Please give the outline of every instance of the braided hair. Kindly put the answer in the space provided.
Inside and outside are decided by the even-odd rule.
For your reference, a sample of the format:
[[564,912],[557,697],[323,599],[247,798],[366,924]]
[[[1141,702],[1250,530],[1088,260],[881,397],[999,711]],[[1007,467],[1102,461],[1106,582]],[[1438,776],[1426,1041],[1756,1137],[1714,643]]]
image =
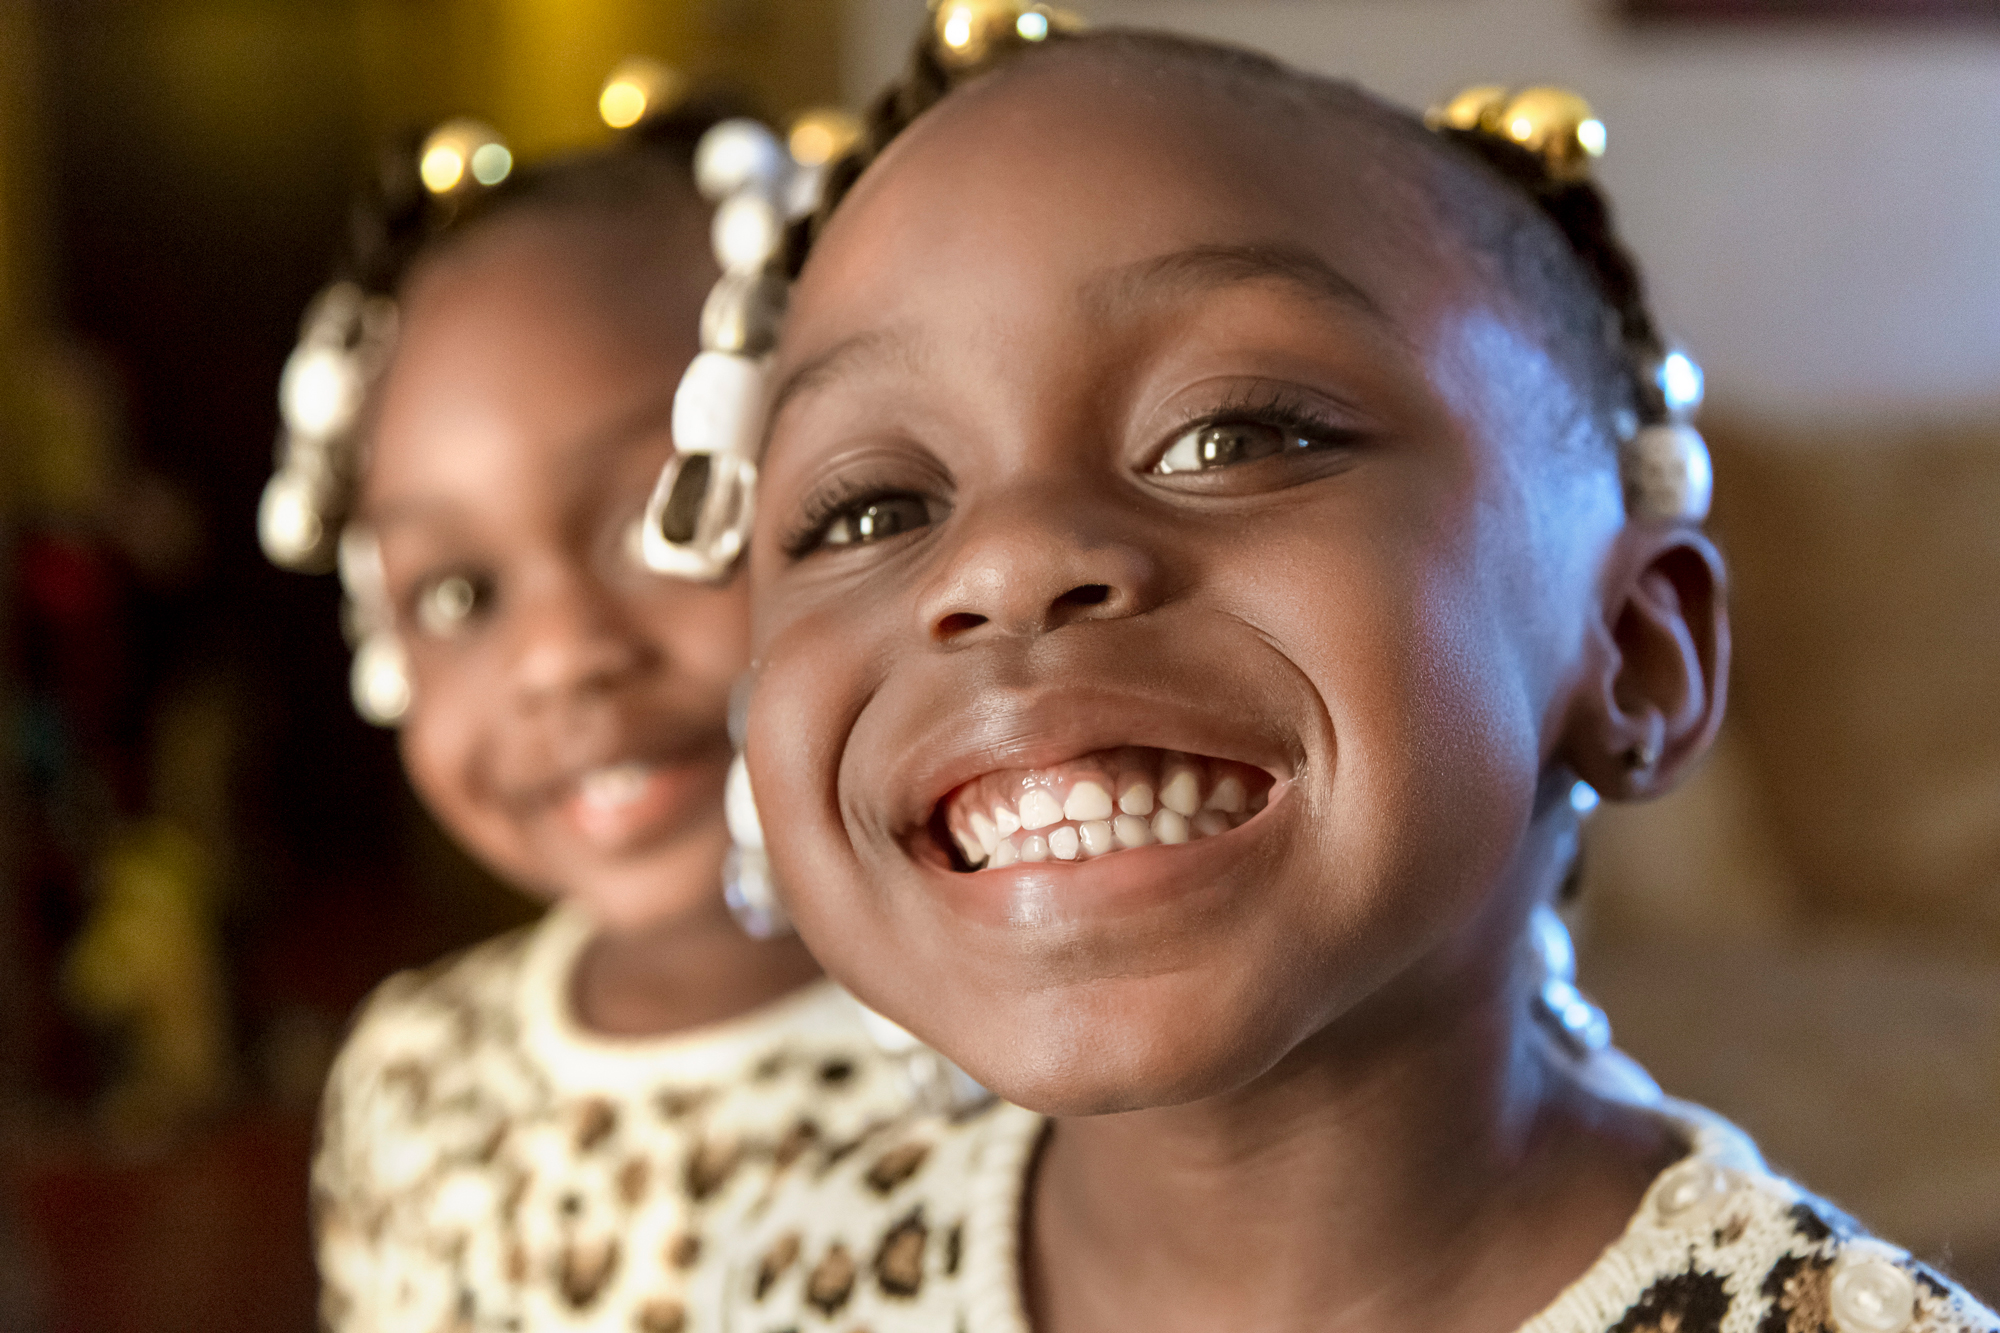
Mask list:
[[1041,47],[1090,45],[1172,58],[1267,89],[1289,89],[1368,121],[1413,145],[1473,168],[1480,185],[1503,190],[1552,227],[1571,273],[1548,274],[1546,230],[1540,238],[1509,236],[1506,228],[1478,227],[1448,200],[1444,211],[1466,237],[1498,258],[1502,272],[1556,323],[1576,328],[1585,364],[1612,433],[1628,439],[1639,427],[1681,421],[1690,407],[1662,387],[1660,367],[1672,351],[1649,307],[1639,265],[1616,231],[1611,207],[1602,190],[1580,171],[1561,169],[1561,155],[1531,150],[1488,123],[1472,126],[1422,121],[1347,84],[1301,73],[1261,54],[1166,33],[1110,29],[1087,32],[1058,25],[1033,42],[1002,43],[975,65],[953,65],[932,29],[923,33],[901,76],[877,97],[865,116],[863,132],[847,155],[829,166],[818,208],[792,225],[783,261],[788,276],[796,278],[835,211],[869,165],[911,124],[968,79]]
[[680,100],[624,130],[611,147],[560,156],[517,171],[499,136],[478,121],[452,120],[422,136],[409,136],[384,153],[371,186],[352,209],[348,244],[332,282],[314,299],[279,389],[285,422],[275,471],[258,511],[260,540],[273,562],[305,573],[339,569],[345,591],[343,622],[356,651],[350,681],[357,710],[372,723],[393,725],[409,707],[410,684],[374,543],[349,523],[360,490],[371,401],[393,352],[398,303],[422,262],[500,219],[533,209],[623,212],[662,204],[667,181],[685,181],[691,206],[694,156],[704,133],[739,111],[733,98],[713,94]]

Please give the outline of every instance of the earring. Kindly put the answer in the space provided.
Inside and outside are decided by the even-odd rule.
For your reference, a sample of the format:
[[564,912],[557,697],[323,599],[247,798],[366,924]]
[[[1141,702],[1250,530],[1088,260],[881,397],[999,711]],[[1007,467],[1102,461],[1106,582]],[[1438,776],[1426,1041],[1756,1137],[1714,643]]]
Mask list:
[[345,598],[343,620],[355,652],[350,671],[350,690],[353,704],[363,719],[376,726],[393,727],[401,723],[414,699],[407,652],[394,631],[379,548],[369,532],[352,525],[342,532],[338,546],[338,569]]
[[739,750],[730,767],[725,794],[725,815],[733,844],[724,858],[722,873],[725,901],[737,923],[752,938],[766,941],[791,932],[789,919],[774,887],[744,755]]
[[1537,1016],[1575,1056],[1587,1056],[1610,1045],[1611,1029],[1605,1012],[1585,997],[1575,985],[1576,959],[1572,935],[1552,907],[1542,903],[1535,908],[1529,921],[1529,940],[1538,960],[1543,978],[1535,996]]
[[725,815],[732,843],[722,866],[724,899],[732,915],[747,936],[765,941],[791,932],[791,925],[774,885],[745,756],[748,710],[755,679],[755,667],[741,675],[730,693],[728,728],[735,754],[728,773],[725,790]]

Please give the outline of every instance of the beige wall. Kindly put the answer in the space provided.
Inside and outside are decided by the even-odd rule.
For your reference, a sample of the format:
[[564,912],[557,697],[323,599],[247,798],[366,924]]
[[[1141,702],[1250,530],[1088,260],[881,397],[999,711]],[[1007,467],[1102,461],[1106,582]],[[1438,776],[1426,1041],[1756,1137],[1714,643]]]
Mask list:
[[[1262,48],[1312,69],[1347,76],[1414,107],[1471,82],[1565,82],[1591,97],[1611,129],[1604,174],[1654,282],[1660,308],[1708,367],[1718,403],[1793,421],[1920,410],[1959,413],[2000,408],[2000,157],[1991,138],[2000,121],[2000,35],[1991,28],[1629,27],[1607,16],[1613,0],[1094,0],[1080,6],[1092,20],[1177,28]],[[850,0],[846,87],[857,102],[894,71],[923,10],[922,0]]]

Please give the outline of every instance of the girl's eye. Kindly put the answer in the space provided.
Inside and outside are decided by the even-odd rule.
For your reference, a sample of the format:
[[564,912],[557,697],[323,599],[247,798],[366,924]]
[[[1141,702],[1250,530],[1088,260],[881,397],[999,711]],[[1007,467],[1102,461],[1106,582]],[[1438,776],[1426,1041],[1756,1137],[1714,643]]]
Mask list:
[[827,546],[852,546],[881,540],[928,526],[931,521],[930,507],[922,497],[914,495],[885,495],[870,498],[843,508],[829,518],[820,531],[819,544]]
[[1324,447],[1325,443],[1287,426],[1254,421],[1229,421],[1204,424],[1186,431],[1172,443],[1152,470],[1157,475],[1206,471],[1292,452],[1302,452]]
[[465,575],[450,575],[431,582],[420,591],[415,605],[416,619],[426,633],[436,637],[449,637],[459,632],[491,596],[487,590]]

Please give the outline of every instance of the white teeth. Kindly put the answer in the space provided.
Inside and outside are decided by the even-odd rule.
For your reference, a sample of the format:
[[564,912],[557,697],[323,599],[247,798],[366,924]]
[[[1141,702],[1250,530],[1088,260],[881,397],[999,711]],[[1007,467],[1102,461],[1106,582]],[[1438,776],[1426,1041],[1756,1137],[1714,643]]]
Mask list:
[[976,867],[984,863],[989,854],[974,837],[965,833],[955,833],[955,839],[961,852],[968,864]]
[[[1238,772],[1211,775],[1201,760],[1167,751],[1157,775],[1115,759],[1101,769],[1094,762],[1076,766],[1097,776],[1073,779],[1066,789],[1059,784],[1042,785],[1048,774],[1023,774],[1018,799],[998,801],[989,811],[961,808],[952,821],[951,836],[966,864],[975,869],[1054,861],[1073,863],[1156,844],[1173,846],[1225,833],[1244,824],[1269,803],[1269,792],[1253,790]],[[619,776],[637,791],[648,773],[642,764]]]
[[1152,815],[1155,804],[1155,794],[1150,784],[1138,780],[1126,787],[1119,797],[1118,809],[1126,815],[1145,817]]
[[1019,814],[1021,826],[1030,831],[1042,829],[1061,822],[1064,817],[1063,808],[1048,791],[1041,789],[1031,789],[1019,801]]
[[984,854],[988,856],[992,855],[999,841],[999,834],[993,820],[981,813],[974,811],[968,820],[973,836],[977,839]]
[[1159,793],[1159,800],[1167,809],[1185,817],[1194,815],[1201,806],[1199,775],[1191,765],[1178,764],[1170,768]]
[[585,774],[579,781],[579,795],[585,804],[601,809],[615,807],[638,799],[644,792],[652,772],[652,766],[641,762],[630,762],[594,770]]
[[1206,837],[1229,831],[1233,827],[1229,817],[1225,812],[1213,809],[1204,809],[1195,815],[1191,823],[1194,836]]
[[1063,814],[1067,819],[1081,823],[1096,820],[1108,819],[1114,813],[1110,795],[1104,787],[1093,781],[1083,781],[1076,784],[1063,804]]
[[1123,814],[1112,822],[1112,832],[1121,847],[1129,849],[1147,846],[1153,841],[1152,830],[1146,819],[1130,814]]
[[1241,813],[1246,809],[1247,801],[1246,791],[1241,779],[1232,774],[1221,778],[1204,804],[1206,809],[1233,814]]

